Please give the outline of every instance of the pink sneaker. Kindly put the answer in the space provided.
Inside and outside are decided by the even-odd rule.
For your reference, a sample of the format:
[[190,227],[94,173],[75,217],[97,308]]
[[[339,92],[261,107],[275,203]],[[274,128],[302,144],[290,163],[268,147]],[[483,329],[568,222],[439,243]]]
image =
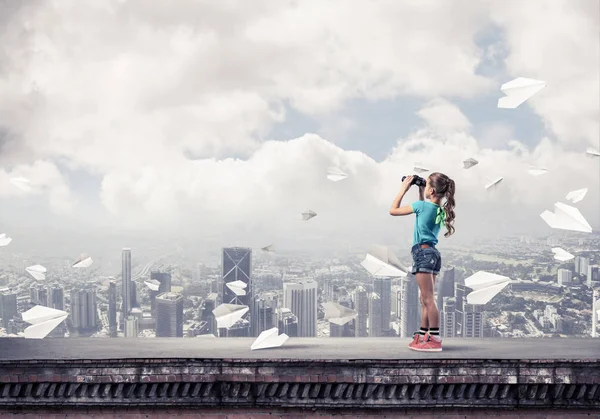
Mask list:
[[412,349],[413,348],[423,342],[423,336],[421,336],[419,332],[415,332],[413,336],[413,340],[409,343],[408,347]]
[[414,346],[409,346],[409,348],[416,351],[431,352],[438,352],[442,351],[442,339],[438,336],[432,336],[427,333],[422,341],[418,344]]

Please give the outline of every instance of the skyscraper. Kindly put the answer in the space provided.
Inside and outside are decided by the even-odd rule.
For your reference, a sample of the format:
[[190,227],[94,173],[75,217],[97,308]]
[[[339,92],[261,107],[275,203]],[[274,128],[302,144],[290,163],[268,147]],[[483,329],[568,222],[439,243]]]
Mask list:
[[443,272],[439,282],[437,296],[437,301],[436,301],[438,309],[441,312],[443,308],[443,303],[444,297],[454,297],[455,273],[455,267],[449,266]]
[[158,291],[150,290],[151,310],[152,313],[155,317],[155,300],[157,295],[164,293],[171,292],[171,274],[167,272],[161,272],[157,270],[152,270],[150,276],[151,280],[155,280],[160,283]]
[[[251,336],[250,323],[253,314],[254,304],[253,306],[254,297],[251,271],[252,273],[252,250],[249,248],[233,247],[231,248],[222,248],[222,280],[220,286],[220,293],[223,303],[239,304],[249,306],[249,311],[240,320],[239,324],[233,327],[228,330],[227,336],[247,337]],[[225,284],[242,280],[246,285],[243,295],[238,295]]]
[[370,296],[369,301],[369,337],[378,337],[382,336],[382,301],[380,296],[376,292],[372,292]]
[[136,338],[138,337],[139,329],[139,322],[138,317],[134,316],[127,316],[125,319],[124,334],[126,338]]
[[209,333],[210,333],[216,336],[218,335],[218,331],[216,319],[213,313],[213,311],[216,307],[220,305],[220,296],[216,293],[212,293],[204,300],[201,317],[202,321],[206,321],[208,323]]
[[73,289],[71,292],[71,299],[70,316],[73,327],[82,330],[97,328],[97,309],[96,294],[95,290],[85,289]]
[[64,288],[57,283],[54,283],[50,289],[49,287],[48,298],[48,307],[60,310],[64,310]]
[[414,332],[419,330],[419,326],[421,314],[421,309],[419,299],[419,290],[415,275],[409,273],[406,277],[402,278],[400,283],[402,295],[400,325],[401,337],[412,337]]
[[557,281],[559,285],[570,285],[573,281],[573,272],[567,269],[559,268],[557,271]]
[[170,292],[161,294],[156,297],[156,337],[183,337],[183,296],[180,294]]
[[483,316],[484,312],[484,305],[477,305],[463,303],[464,308],[463,317],[462,325],[463,323],[462,336],[466,338],[479,338],[483,337],[483,332],[484,320]]
[[283,306],[290,309],[293,314],[298,318],[298,337],[316,337],[317,333],[317,282],[310,280],[297,283],[284,283],[284,297]]
[[257,298],[253,301],[254,306],[251,329],[252,329],[252,336],[257,337],[264,331],[276,327],[276,317],[277,299],[276,297],[262,298]]
[[17,307],[17,293],[10,291],[5,291],[0,294],[0,315],[2,318],[2,325],[4,329],[8,329],[9,322],[14,316],[18,314]]
[[587,275],[588,272],[589,260],[588,258],[581,256],[576,256],[575,259],[575,272],[578,274],[583,275]]
[[356,337],[368,337],[368,331],[367,327],[369,306],[369,301],[368,294],[364,287],[358,286],[354,293],[354,300],[355,310],[357,311],[356,328]]
[[444,297],[443,299],[441,315],[440,328],[440,337],[456,337],[456,299],[453,297]]
[[592,287],[599,284],[597,283],[600,282],[600,267],[597,265],[588,265],[587,276],[587,286]]
[[109,334],[112,338],[117,336],[117,296],[116,283],[113,279],[109,282],[108,297],[108,312]]
[[466,302],[466,295],[470,289],[463,284],[455,283],[455,320],[456,324],[455,329],[455,336],[464,337],[463,324],[464,316],[464,306]]
[[131,248],[123,248],[122,253],[122,314],[124,318],[127,318],[132,307],[131,304],[131,288],[130,284],[131,280]]
[[373,284],[374,292],[379,295],[381,306],[381,314],[380,321],[381,323],[379,336],[390,336],[391,332],[390,321],[391,323],[391,279],[384,277],[373,277]]

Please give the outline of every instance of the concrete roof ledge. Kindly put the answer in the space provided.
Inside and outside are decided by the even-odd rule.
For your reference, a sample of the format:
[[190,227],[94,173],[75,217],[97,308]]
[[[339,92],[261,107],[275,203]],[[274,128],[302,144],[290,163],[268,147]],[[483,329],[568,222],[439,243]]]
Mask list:
[[[408,351],[405,340],[391,338],[371,339],[336,338],[326,339],[290,338],[284,347],[273,350],[249,351],[253,339],[229,338],[225,339],[103,339],[52,339],[41,341],[18,339],[0,339],[3,360],[0,364],[0,406],[32,406],[39,404],[62,406],[122,406],[132,402],[137,405],[193,407],[212,406],[242,407],[339,408],[384,409],[423,406],[436,409],[459,407],[497,409],[532,408],[600,409],[600,341],[591,339],[511,340],[491,339],[487,340],[449,339],[443,353],[427,354]],[[533,346],[538,356],[529,356],[527,348]],[[488,347],[487,356],[479,349]],[[333,356],[339,348],[338,359]],[[503,349],[507,354],[498,356]]]

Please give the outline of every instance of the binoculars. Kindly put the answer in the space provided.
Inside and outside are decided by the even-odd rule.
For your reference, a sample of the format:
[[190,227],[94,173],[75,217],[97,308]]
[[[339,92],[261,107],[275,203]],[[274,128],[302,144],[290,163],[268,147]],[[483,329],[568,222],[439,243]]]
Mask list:
[[[423,186],[424,188],[426,185],[426,179],[420,177],[416,175],[414,175],[414,177],[411,183],[411,185]],[[402,179],[403,182],[405,180],[407,176],[403,176]]]

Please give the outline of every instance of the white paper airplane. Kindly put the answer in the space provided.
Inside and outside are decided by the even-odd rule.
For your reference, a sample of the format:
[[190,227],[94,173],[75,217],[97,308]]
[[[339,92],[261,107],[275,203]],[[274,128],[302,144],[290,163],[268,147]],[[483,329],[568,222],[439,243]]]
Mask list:
[[563,261],[567,261],[573,259],[575,256],[571,254],[563,249],[559,247],[556,247],[551,249],[554,254],[554,259],[556,260]]
[[273,245],[269,245],[264,247],[260,250],[262,250],[266,252],[274,252],[274,248]]
[[506,96],[498,100],[497,108],[505,108],[512,109],[516,108],[545,87],[548,84],[544,81],[519,77],[502,85],[501,90]]
[[376,245],[371,248],[368,252],[365,259],[360,263],[372,276],[387,277],[406,277],[409,269],[403,266],[394,254],[386,246]]
[[26,192],[28,192],[32,190],[31,182],[27,179],[22,177],[13,177],[15,178],[10,178],[9,180],[13,185],[22,190]]
[[249,311],[249,307],[245,305],[227,304],[221,304],[212,311],[215,316],[217,323],[217,328],[226,328],[228,329],[241,319],[243,315]]
[[555,209],[554,213],[547,210],[540,214],[541,218],[552,228],[557,229],[576,231],[590,233],[592,232],[592,228],[577,208],[558,202],[554,204]]
[[93,264],[93,261],[91,257],[85,254],[82,254],[77,262],[76,262],[71,266],[74,268],[87,268]]
[[45,280],[45,273],[47,272],[46,268],[40,265],[34,265],[26,268],[26,270],[34,279],[39,280]]
[[302,213],[302,217],[303,221],[306,221],[318,215],[313,211],[311,210],[306,210],[308,211]]
[[463,167],[464,169],[468,169],[478,164],[479,162],[476,160],[472,158],[469,158],[463,161]]
[[5,233],[1,233],[3,234],[0,234],[0,247],[2,247],[6,246],[11,243],[12,239],[13,238],[7,237]]
[[148,280],[145,280],[144,283],[150,290],[155,291],[159,291],[160,285],[161,284],[158,280],[152,279]]
[[597,150],[593,148],[589,147],[586,151],[586,155],[589,157],[600,157],[600,151]]
[[335,182],[337,182],[345,179],[349,176],[348,175],[336,167],[330,167],[328,170],[327,180],[328,179]]
[[464,280],[465,286],[466,286],[474,290],[466,296],[468,304],[481,305],[485,304],[491,300],[496,295],[510,283],[511,279],[508,277],[483,271],[479,271]]
[[323,318],[330,321],[328,322],[338,325],[342,326],[356,318],[358,314],[355,310],[351,309],[340,304],[336,302],[327,302],[323,304],[325,314]]
[[572,201],[570,202],[576,203],[580,201],[584,198],[588,191],[588,188],[585,188],[581,189],[572,191],[567,194],[566,199]]
[[224,284],[237,296],[245,296],[246,294],[245,288],[247,288],[247,284],[240,280],[236,280],[238,281],[234,281]]
[[503,180],[503,177],[499,177],[493,180],[485,186],[485,189],[488,190],[492,188],[494,188],[495,189],[499,183]]
[[545,168],[535,167],[532,166],[528,171],[532,176],[539,176],[547,173],[548,171],[549,170]]
[[22,314],[22,320],[33,325],[28,327],[24,331],[25,338],[36,339],[42,339],[46,336],[68,317],[68,313],[64,311],[51,308],[39,305],[37,305]]
[[418,173],[422,173],[430,171],[430,169],[426,168],[421,165],[417,163],[414,167],[413,170]]
[[284,333],[278,336],[278,330],[277,326],[272,328],[264,331],[259,335],[251,346],[251,350],[263,349],[276,347],[280,347],[287,341],[289,337]]

